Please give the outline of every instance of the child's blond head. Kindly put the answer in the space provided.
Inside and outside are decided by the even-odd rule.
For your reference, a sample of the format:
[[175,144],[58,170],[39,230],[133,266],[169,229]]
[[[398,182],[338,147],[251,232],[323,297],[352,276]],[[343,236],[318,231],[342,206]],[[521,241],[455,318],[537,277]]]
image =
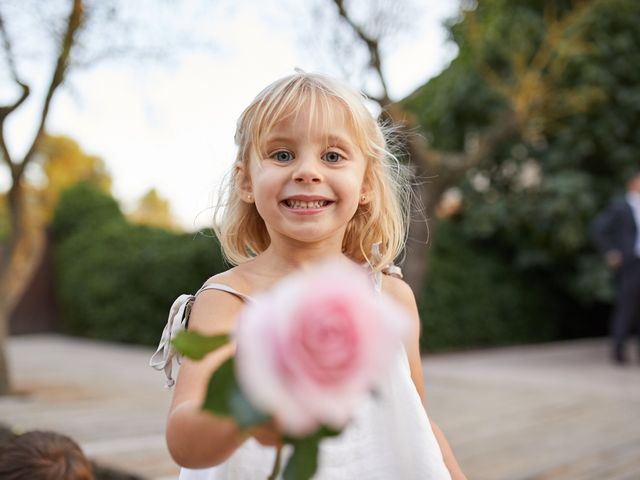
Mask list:
[[[357,262],[368,262],[378,271],[394,261],[403,249],[406,237],[409,201],[411,190],[406,167],[400,163],[390,150],[388,136],[390,129],[381,126],[368,110],[362,95],[339,81],[322,75],[299,72],[276,81],[263,90],[244,111],[238,120],[235,141],[238,148],[236,167],[230,176],[216,208],[215,229],[225,255],[232,263],[239,264],[262,252],[269,246],[270,240],[266,227],[255,206],[242,200],[236,185],[238,164],[243,172],[248,172],[251,158],[262,158],[265,138],[276,124],[308,107],[313,118],[321,118],[328,122],[338,113],[345,116],[354,145],[360,149],[366,161],[364,182],[368,191],[368,201],[360,206],[348,224],[343,242],[343,252]],[[371,258],[372,245],[379,242],[382,256],[379,260]]]

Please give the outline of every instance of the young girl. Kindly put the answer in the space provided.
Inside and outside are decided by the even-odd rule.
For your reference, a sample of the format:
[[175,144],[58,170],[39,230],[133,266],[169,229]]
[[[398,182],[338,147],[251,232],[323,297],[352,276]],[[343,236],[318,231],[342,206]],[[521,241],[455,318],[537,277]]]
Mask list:
[[[404,246],[410,185],[401,165],[389,151],[382,129],[367,109],[362,96],[336,80],[315,74],[297,73],[272,83],[256,97],[239,119],[235,139],[239,150],[224,201],[219,204],[217,231],[225,256],[237,266],[208,280],[187,309],[189,328],[210,335],[232,333],[236,316],[246,300],[291,273],[330,258],[369,266],[374,284],[406,307],[414,323],[404,351],[378,398],[369,400],[340,436],[321,443],[317,480],[351,479],[426,480],[465,479],[442,432],[428,418],[424,409],[423,375],[419,347],[419,319],[414,296],[406,283],[390,275],[382,275]],[[233,421],[203,412],[201,406],[211,373],[235,351],[232,344],[211,353],[201,362],[184,360],[176,383],[167,426],[167,443],[172,456],[183,467],[180,479],[264,479],[270,474],[280,437],[276,424],[267,424],[242,433]],[[165,355],[163,366],[172,360]]]
[[91,463],[76,442],[66,435],[51,431],[43,431],[33,430],[14,437],[0,445],[0,478],[4,480],[47,479],[86,480],[96,480]]

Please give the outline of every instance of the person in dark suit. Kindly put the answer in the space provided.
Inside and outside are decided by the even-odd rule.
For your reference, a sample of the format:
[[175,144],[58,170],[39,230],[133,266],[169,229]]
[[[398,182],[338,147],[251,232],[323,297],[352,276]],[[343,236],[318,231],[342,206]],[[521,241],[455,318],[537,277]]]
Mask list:
[[613,202],[610,206],[597,217],[592,226],[592,237],[597,248],[604,256],[608,266],[615,271],[616,289],[615,305],[611,319],[612,359],[617,364],[627,363],[627,358],[625,354],[625,343],[631,327],[635,324],[638,332],[640,342],[640,170],[630,177],[627,183],[627,192],[624,198]]

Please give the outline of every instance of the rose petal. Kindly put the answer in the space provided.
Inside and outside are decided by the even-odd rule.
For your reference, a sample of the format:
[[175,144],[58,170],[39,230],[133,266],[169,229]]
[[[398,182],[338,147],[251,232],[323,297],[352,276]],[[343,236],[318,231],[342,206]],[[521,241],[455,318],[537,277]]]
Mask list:
[[375,295],[369,276],[359,267],[336,261],[311,271],[294,275],[283,280],[267,293],[260,295],[242,311],[238,319],[235,337],[238,346],[236,363],[238,382],[255,406],[273,414],[287,434],[298,435],[310,433],[322,424],[341,429],[354,414],[368,392],[383,379],[408,327],[407,313],[386,295]]

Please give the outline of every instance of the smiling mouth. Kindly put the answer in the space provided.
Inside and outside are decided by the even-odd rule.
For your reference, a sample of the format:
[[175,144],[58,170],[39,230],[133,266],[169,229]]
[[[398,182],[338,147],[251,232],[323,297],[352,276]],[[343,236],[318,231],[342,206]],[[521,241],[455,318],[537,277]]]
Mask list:
[[281,202],[286,206],[290,208],[297,209],[315,209],[324,207],[334,202],[327,200],[306,201],[298,200],[292,200],[288,199]]

